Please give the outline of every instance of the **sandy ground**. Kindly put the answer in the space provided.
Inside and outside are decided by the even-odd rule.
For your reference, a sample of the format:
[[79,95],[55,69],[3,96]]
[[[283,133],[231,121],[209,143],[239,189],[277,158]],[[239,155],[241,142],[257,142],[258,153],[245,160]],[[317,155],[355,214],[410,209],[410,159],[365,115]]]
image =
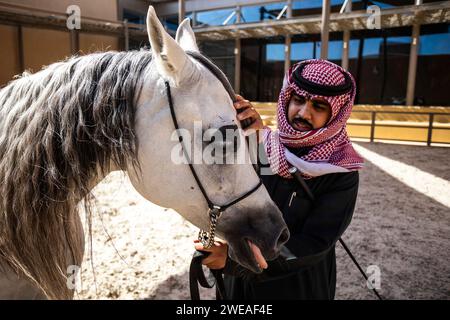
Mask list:
[[[365,270],[370,265],[376,265],[380,271],[381,286],[380,293],[387,299],[450,299],[450,148],[376,144],[358,142],[356,146],[359,152],[369,160],[361,174],[359,197],[353,219],[343,238]],[[139,196],[122,173],[112,173],[94,190],[98,203],[93,225],[93,261],[88,247],[82,270],[82,283],[76,298],[81,299],[189,299],[188,282],[188,269],[193,250],[193,242],[198,230],[180,217],[176,212],[156,206]],[[375,299],[373,293],[368,289],[364,280],[339,243],[337,249],[337,299]],[[213,290],[201,290],[202,299],[211,299],[215,296]]]

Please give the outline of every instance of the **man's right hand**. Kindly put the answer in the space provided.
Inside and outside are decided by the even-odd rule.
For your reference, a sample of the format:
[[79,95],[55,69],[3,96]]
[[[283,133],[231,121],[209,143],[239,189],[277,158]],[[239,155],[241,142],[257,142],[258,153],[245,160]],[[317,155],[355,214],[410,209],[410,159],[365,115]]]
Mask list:
[[237,94],[236,96],[237,100],[234,104],[235,110],[245,109],[245,110],[237,114],[237,119],[241,121],[247,119],[251,119],[252,124],[245,128],[244,129],[244,134],[247,135],[254,133],[254,129],[257,131],[263,129],[264,126],[261,117],[249,100],[244,99],[243,97]]
[[194,240],[196,250],[210,252],[210,255],[202,260],[202,264],[206,266],[211,269],[224,269],[227,259],[228,249],[228,244],[224,242],[220,241],[215,241],[213,246],[209,249],[205,249],[199,240]]

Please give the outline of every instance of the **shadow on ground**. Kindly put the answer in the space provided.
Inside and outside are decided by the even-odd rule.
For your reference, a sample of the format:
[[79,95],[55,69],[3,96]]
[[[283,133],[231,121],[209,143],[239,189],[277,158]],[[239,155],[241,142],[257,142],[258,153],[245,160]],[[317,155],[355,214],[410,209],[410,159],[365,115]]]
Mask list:
[[[343,237],[364,270],[370,265],[377,265],[381,272],[381,294],[387,299],[450,299],[450,265],[447,260],[450,255],[450,212],[449,208],[412,189],[367,161],[366,166],[360,174],[360,189],[353,220]],[[437,157],[429,157],[430,148],[425,147],[359,143],[365,148],[387,157],[416,167],[445,179],[449,179],[448,160],[450,149],[432,151]],[[375,295],[367,288],[365,281],[341,246],[337,243],[337,265],[338,269],[336,299],[376,299]],[[180,296],[179,290],[184,290],[183,297],[189,300],[188,284],[188,271],[170,277],[156,288],[148,299],[171,299],[175,289]],[[202,299],[214,299],[214,290],[202,290]]]

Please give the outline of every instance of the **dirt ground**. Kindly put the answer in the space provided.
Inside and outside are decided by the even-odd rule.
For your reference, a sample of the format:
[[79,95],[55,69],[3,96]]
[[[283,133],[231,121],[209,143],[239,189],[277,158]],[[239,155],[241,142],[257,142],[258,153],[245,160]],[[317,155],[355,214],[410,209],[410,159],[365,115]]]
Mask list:
[[[357,142],[355,147],[368,160],[360,175],[360,189],[356,208],[353,219],[343,238],[364,269],[375,264],[380,270],[381,287],[379,291],[386,299],[450,299],[450,148],[429,147]],[[98,203],[93,225],[93,262],[87,246],[83,267],[81,287],[76,299],[189,299],[188,282],[188,269],[193,250],[193,242],[199,230],[183,220],[174,210],[161,208],[145,200],[134,190],[123,173],[112,173],[94,191]],[[336,299],[375,299],[373,293],[368,289],[364,280],[341,246],[337,243],[337,282]],[[213,290],[201,290],[202,299],[211,299],[215,296]]]

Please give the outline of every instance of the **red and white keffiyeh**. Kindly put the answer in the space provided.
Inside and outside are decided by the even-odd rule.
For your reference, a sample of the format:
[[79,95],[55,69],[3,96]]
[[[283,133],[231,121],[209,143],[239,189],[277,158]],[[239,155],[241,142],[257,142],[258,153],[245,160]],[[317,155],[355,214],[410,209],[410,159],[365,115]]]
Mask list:
[[[278,127],[275,131],[265,126],[263,134],[265,150],[272,172],[287,178],[293,178],[287,169],[296,165],[305,178],[336,172],[346,172],[362,169],[363,159],[353,148],[346,131],[346,123],[350,116],[356,91],[355,82],[351,74],[338,65],[325,60],[318,60],[314,59],[300,62],[292,66],[285,75],[282,89],[279,96],[277,108],[277,117]],[[288,122],[286,111],[293,92],[308,99],[320,97],[326,100],[331,105],[331,118],[324,127],[307,131],[299,131],[293,128]],[[335,87],[344,85],[346,81],[351,81],[351,89],[345,94],[332,96],[312,94],[299,86],[299,82],[293,78],[294,72],[301,66],[301,77],[314,85]],[[295,148],[310,147],[309,152],[301,157],[297,157],[286,149],[286,147]]]

